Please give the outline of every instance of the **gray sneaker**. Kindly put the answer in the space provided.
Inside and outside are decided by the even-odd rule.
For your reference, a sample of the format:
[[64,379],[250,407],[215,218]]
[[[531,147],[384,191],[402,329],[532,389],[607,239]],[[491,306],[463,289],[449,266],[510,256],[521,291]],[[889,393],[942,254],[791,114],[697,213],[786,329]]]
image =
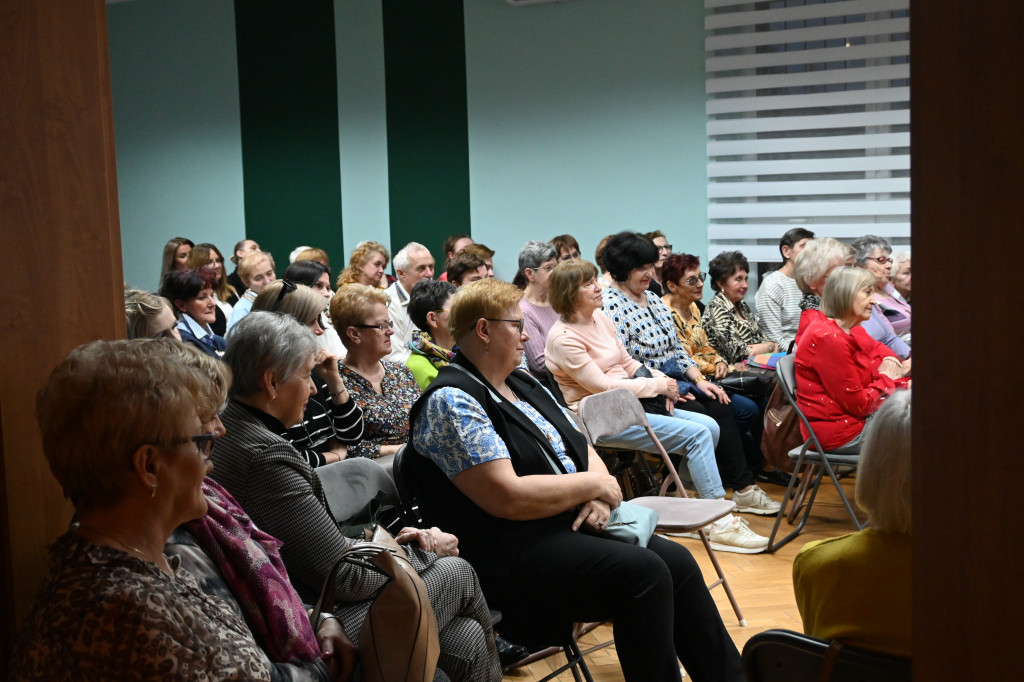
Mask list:
[[750,529],[747,520],[734,516],[729,524],[722,530],[717,530],[715,523],[705,528],[711,547],[718,551],[748,554],[760,553],[765,551],[768,546],[768,538],[759,535]]
[[781,504],[769,498],[765,492],[755,484],[747,492],[741,493],[735,490],[731,500],[737,504],[737,512],[768,516],[773,516],[777,514],[781,508]]

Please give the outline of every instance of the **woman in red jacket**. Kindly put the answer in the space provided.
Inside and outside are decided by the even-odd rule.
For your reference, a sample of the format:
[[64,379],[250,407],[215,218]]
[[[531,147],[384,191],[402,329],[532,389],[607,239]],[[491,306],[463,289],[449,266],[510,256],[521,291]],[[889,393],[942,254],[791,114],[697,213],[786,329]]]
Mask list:
[[810,323],[800,340],[795,358],[797,400],[825,449],[840,452],[856,452],[860,449],[865,423],[885,398],[897,388],[909,386],[904,367],[895,354],[881,358],[852,330],[870,317],[872,309],[876,304],[872,294],[873,278],[863,270],[844,266],[833,271],[825,284],[821,302],[822,315]]

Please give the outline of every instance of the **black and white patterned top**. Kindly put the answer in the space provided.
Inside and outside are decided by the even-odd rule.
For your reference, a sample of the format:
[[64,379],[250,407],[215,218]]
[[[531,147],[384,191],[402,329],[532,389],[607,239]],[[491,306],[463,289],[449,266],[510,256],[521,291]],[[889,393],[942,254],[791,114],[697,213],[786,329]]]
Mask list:
[[331,447],[333,440],[345,445],[355,445],[363,438],[363,416],[362,411],[351,396],[347,402],[339,405],[333,401],[325,382],[314,373],[313,379],[317,387],[317,394],[311,397],[307,403],[301,423],[285,430],[279,434],[294,445],[308,463],[314,468],[326,464],[326,459],[322,453]]
[[612,320],[619,337],[630,356],[652,369],[661,370],[667,361],[674,358],[680,363],[681,371],[697,366],[678,338],[671,310],[650,289],[644,292],[647,302],[646,307],[640,305],[615,288],[609,287],[603,290],[603,313]]
[[730,365],[744,360],[750,355],[748,346],[772,341],[759,325],[749,306],[742,299],[736,306],[720,290],[707,306],[703,319],[703,324],[711,344]]

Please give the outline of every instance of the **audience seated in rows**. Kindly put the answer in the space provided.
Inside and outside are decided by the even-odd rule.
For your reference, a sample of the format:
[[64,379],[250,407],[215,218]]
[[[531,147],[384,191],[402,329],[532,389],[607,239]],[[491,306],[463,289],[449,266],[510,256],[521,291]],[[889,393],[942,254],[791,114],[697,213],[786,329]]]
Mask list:
[[245,292],[234,306],[227,325],[229,330],[250,312],[253,302],[266,285],[276,281],[275,262],[271,253],[260,251],[252,251],[242,257],[238,265],[238,273],[246,287]]
[[911,251],[901,251],[893,254],[893,261],[890,275],[892,283],[896,291],[908,305],[911,299]]
[[793,563],[793,587],[806,634],[825,640],[837,639],[848,645],[886,654],[910,657],[912,653],[912,569],[911,390],[896,392],[880,407],[868,426],[859,458],[855,490],[856,502],[868,515],[868,528],[857,533],[806,543]]
[[388,316],[387,295],[381,289],[353,283],[339,289],[330,304],[330,316],[348,352],[341,368],[341,374],[347,387],[363,412],[364,424],[364,436],[359,444],[350,446],[348,456],[377,457],[393,454],[408,441],[408,411],[421,392],[410,370],[404,365],[383,359],[391,352],[391,338],[394,332]]
[[128,338],[136,339],[155,338],[170,338],[180,341],[181,336],[177,328],[177,321],[169,301],[161,296],[139,289],[125,289],[125,308]]
[[394,332],[392,339],[392,348],[386,359],[395,363],[404,364],[411,354],[409,344],[416,329],[407,310],[412,290],[420,280],[432,280],[434,272],[434,259],[427,247],[416,242],[410,242],[395,255],[394,264],[397,280],[386,289],[389,300],[388,309]]
[[411,353],[405,364],[412,373],[420,389],[425,390],[437,374],[440,368],[448,364],[454,356],[453,349],[455,344],[448,327],[448,319],[453,297],[458,288],[449,282],[422,280],[413,287],[408,306],[408,312],[412,322],[417,328],[413,333],[410,345]]
[[[228,283],[234,288],[236,293],[239,298],[243,295],[247,287],[242,280],[238,272],[237,267],[242,257],[251,252],[256,252],[261,250],[258,243],[250,239],[244,239],[235,244],[233,255],[230,258],[231,262],[236,266],[235,270],[227,276]],[[238,301],[232,301],[233,306]]]
[[[725,498],[724,480],[737,491],[733,494],[739,510],[761,514],[777,513],[780,505],[769,499],[755,484],[746,467],[735,424],[730,422],[726,428],[733,429],[731,447],[721,447],[716,461],[715,448],[719,427],[711,417],[675,408],[682,405],[677,381],[655,368],[649,369],[628,353],[613,323],[601,309],[603,300],[596,267],[587,261],[576,260],[560,263],[551,275],[550,300],[560,319],[551,327],[546,344],[547,369],[557,382],[569,407],[575,410],[583,397],[615,388],[626,388],[644,400],[649,423],[667,451],[684,461],[690,477],[702,499]],[[713,546],[728,551],[747,553],[765,551],[767,539],[754,533],[742,519],[728,515],[711,526],[709,536]],[[658,452],[644,428],[635,425],[595,443],[600,446]]]
[[194,245],[193,241],[183,237],[176,237],[171,239],[166,243],[163,251],[160,276],[158,282],[162,283],[167,274],[175,270],[183,269],[187,269],[190,252]]
[[495,278],[493,262],[493,258],[495,251],[483,244],[476,242],[462,249],[459,253],[467,253],[476,256],[482,260],[486,266],[486,270],[484,274],[485,278]]
[[574,259],[579,259],[581,256],[580,248],[576,239],[571,234],[563,234],[552,238],[549,243],[555,248],[558,262]]
[[[315,467],[345,459],[349,446],[359,443],[363,436],[362,411],[351,396],[339,372],[338,358],[318,345],[314,361],[314,370],[310,376],[317,389],[306,404],[301,421],[277,433],[292,444],[310,466]],[[285,280],[279,280],[266,286],[253,304],[253,310],[281,313],[292,317],[309,329],[318,338],[324,334],[323,322],[327,301],[310,288]]]
[[799,304],[802,298],[802,293],[796,283],[794,276],[794,260],[809,240],[814,238],[814,233],[807,229],[798,227],[789,230],[780,238],[779,249],[783,262],[782,267],[763,276],[755,296],[758,322],[768,337],[775,342],[782,351],[788,351],[795,338],[798,327],[801,310]]
[[453,256],[448,263],[446,280],[457,286],[482,279],[487,278],[488,267],[483,259],[473,253],[463,250]]
[[[861,449],[864,425],[885,398],[898,387],[908,386],[907,372],[898,357],[885,354],[879,343],[863,335],[853,334],[852,330],[870,318],[874,302],[872,295],[873,277],[866,269],[841,266],[829,275],[824,287],[820,315],[810,321],[799,340],[795,357],[797,401],[825,449],[841,453],[856,453]],[[804,439],[810,436],[800,424]]]
[[445,241],[443,247],[443,251],[445,255],[445,262],[443,271],[439,278],[442,281],[450,281],[448,273],[448,268],[452,260],[457,253],[466,247],[474,243],[474,241],[468,234],[462,233],[449,236]]
[[218,357],[224,353],[226,346],[224,338],[214,333],[211,326],[215,319],[217,307],[214,289],[217,279],[216,275],[212,269],[204,266],[196,270],[182,269],[173,271],[166,276],[159,292],[161,296],[172,302],[178,316],[177,328],[182,341],[193,345],[208,354]]
[[679,680],[679,660],[694,680],[743,680],[740,658],[691,554],[683,546],[655,535],[645,547],[615,541],[600,535],[621,499],[620,488],[586,440],[543,387],[526,372],[518,371],[525,336],[519,303],[522,293],[513,285],[490,279],[466,285],[455,296],[449,322],[459,350],[451,365],[444,368],[412,411],[413,435],[409,452],[418,482],[420,508],[430,523],[443,523],[459,533],[461,553],[475,566],[492,607],[502,610],[502,632],[516,641],[538,646],[557,643],[576,621],[613,620],[617,655],[626,681]]
[[663,296],[665,292],[663,282],[662,269],[665,261],[672,252],[672,245],[669,244],[664,234],[659,230],[647,232],[644,236],[652,242],[657,249],[658,259],[655,261],[653,274],[649,286],[650,290],[658,297]]

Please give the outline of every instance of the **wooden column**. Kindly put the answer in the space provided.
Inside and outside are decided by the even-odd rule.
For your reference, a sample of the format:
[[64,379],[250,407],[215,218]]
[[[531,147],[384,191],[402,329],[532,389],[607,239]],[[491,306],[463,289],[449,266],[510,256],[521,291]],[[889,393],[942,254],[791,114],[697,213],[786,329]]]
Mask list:
[[1019,680],[1018,635],[1024,595],[1024,585],[1018,576],[1023,538],[1018,489],[1022,487],[1021,384],[1020,349],[1024,334],[1021,306],[1020,260],[1024,251],[1024,95],[1024,42],[1024,3],[986,0],[958,3],[921,2],[911,2],[912,167],[914,352],[914,679],[921,680]]
[[4,502],[0,507],[0,584],[3,619],[0,634],[0,667],[6,669],[14,634],[46,569],[45,546],[65,529],[72,514],[42,455],[34,414],[35,394],[62,356],[73,347],[91,339],[125,337],[123,290],[105,5],[104,0],[5,0],[0,9],[0,190],[0,225],[5,263],[0,272],[0,458]]

